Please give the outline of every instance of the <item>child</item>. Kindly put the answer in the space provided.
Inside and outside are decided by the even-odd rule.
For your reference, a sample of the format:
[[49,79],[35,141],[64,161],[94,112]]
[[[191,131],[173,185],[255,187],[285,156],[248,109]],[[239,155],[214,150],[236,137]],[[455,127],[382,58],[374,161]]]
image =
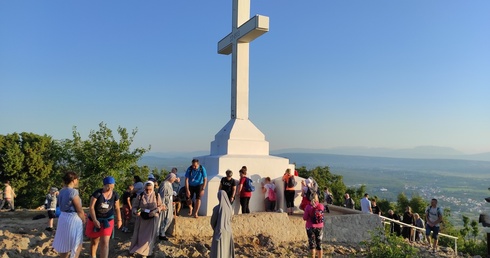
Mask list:
[[299,207],[301,210],[305,210],[306,205],[310,203],[311,193],[313,191],[309,189],[311,188],[313,183],[313,179],[311,178],[309,178],[301,182],[302,188],[301,197],[302,195],[302,200]]
[[48,231],[53,231],[53,222],[56,215],[57,197],[59,193],[57,188],[55,187],[51,187],[50,192],[46,195],[45,206],[46,209],[48,214],[48,226],[44,229]]
[[123,203],[121,215],[122,214],[123,223],[122,232],[126,232],[126,233],[130,232],[128,228],[129,222],[131,219],[131,214],[132,208],[131,199],[132,191],[134,187],[133,185],[128,185],[127,190],[123,193],[122,200],[122,205]]
[[312,198],[311,202],[306,205],[304,215],[303,213],[303,218],[306,222],[306,228],[309,248],[311,252],[312,258],[318,253],[318,257],[323,257],[323,252],[321,244],[322,240],[323,233],[324,207],[319,201],[317,193],[312,193]]
[[265,179],[265,183],[262,183],[262,191],[265,195],[265,208],[266,212],[271,212],[275,211],[276,202],[276,198],[275,189],[276,187],[274,183],[271,183],[271,181],[270,177],[266,177]]

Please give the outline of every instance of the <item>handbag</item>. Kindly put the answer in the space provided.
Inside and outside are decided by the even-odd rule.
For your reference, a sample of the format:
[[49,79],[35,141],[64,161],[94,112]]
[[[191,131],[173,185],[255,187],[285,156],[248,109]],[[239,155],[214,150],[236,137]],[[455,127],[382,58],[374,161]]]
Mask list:
[[[154,218],[155,214],[152,213],[153,210],[149,210],[149,212],[141,211],[140,212],[140,217],[144,220],[148,220]],[[143,193],[140,194],[139,203],[138,207],[139,206],[141,205],[141,201],[143,194]],[[155,202],[158,202],[157,197],[156,198],[157,193],[155,193]]]
[[154,217],[155,216],[150,216],[151,211],[149,212],[142,212],[140,213],[140,217],[144,220],[148,220]]

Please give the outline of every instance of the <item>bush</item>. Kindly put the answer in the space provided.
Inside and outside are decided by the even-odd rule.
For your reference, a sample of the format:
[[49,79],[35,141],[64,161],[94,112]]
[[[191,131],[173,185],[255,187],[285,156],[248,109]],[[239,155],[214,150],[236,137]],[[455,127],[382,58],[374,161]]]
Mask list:
[[487,245],[486,241],[482,241],[471,240],[464,242],[463,246],[460,247],[459,251],[463,252],[463,253],[472,255],[473,256],[479,255],[483,257],[487,256]]
[[401,237],[392,235],[384,235],[382,231],[371,233],[371,240],[369,241],[362,242],[361,245],[366,248],[366,254],[368,258],[408,258],[419,257],[419,250],[413,247],[408,243]]

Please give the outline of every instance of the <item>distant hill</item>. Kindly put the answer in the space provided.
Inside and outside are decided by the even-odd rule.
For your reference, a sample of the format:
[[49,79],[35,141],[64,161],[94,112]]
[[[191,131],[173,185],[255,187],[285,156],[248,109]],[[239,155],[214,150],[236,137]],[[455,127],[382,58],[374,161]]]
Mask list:
[[[308,168],[312,168],[318,166],[328,166],[332,168],[345,168],[350,169],[373,170],[407,171],[428,172],[436,172],[440,174],[449,174],[456,175],[460,174],[471,175],[488,175],[490,171],[490,161],[466,159],[430,158],[408,158],[386,157],[378,157],[363,155],[347,155],[316,153],[300,152],[290,152],[274,153],[275,156],[279,156],[287,158],[298,166],[304,166]],[[181,171],[189,166],[192,158],[208,154],[203,152],[192,152],[188,153],[149,153],[144,155],[137,164],[142,165],[146,165],[152,168],[164,168],[169,170],[173,167],[177,167]],[[476,157],[477,158],[486,157],[490,152]],[[418,149],[420,154],[429,149]],[[407,153],[409,152],[401,151],[397,153]],[[449,149],[445,153],[452,153]],[[435,155],[426,155],[428,156],[432,157]]]
[[283,149],[271,151],[272,154],[289,153],[306,153],[329,154],[376,157],[399,158],[426,159],[452,159],[471,160],[490,161],[490,152],[478,154],[468,155],[454,149],[446,147],[430,146],[420,146],[415,148],[405,149],[372,148],[360,147],[341,147],[325,149],[303,149],[299,148]]
[[304,166],[308,168],[312,168],[318,166],[328,166],[334,168],[344,168],[370,170],[410,171],[425,172],[456,175],[464,173],[466,176],[471,175],[488,175],[490,171],[490,161],[484,161],[463,160],[447,159],[417,159],[395,158],[360,156],[328,154],[310,153],[282,153],[276,155],[287,158],[298,166]]

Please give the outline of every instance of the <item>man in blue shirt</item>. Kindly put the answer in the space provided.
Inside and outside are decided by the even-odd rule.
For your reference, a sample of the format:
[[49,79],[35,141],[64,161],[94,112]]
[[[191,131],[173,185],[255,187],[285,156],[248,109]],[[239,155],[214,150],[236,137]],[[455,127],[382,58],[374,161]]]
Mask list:
[[[201,200],[200,199],[203,194],[206,187],[207,181],[207,176],[205,168],[199,164],[199,159],[193,159],[192,164],[187,170],[185,174],[185,178],[186,194],[189,201],[188,203],[189,207],[189,216],[191,216],[194,209],[194,217],[197,218],[199,209],[201,204]],[[195,194],[195,206],[193,209],[192,203],[192,199]]]

